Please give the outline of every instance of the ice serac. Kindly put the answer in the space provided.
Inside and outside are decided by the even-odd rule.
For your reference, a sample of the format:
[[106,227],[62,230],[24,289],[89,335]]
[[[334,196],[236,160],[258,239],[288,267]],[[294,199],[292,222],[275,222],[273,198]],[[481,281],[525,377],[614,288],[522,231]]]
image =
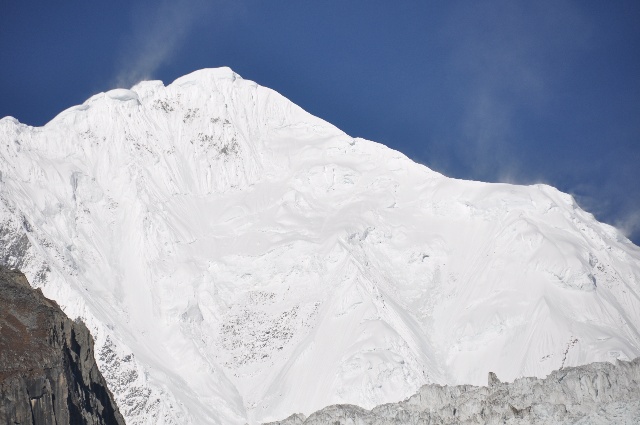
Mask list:
[[494,373],[490,373],[489,387],[425,385],[416,394],[401,402],[380,405],[370,410],[351,405],[332,405],[311,414],[307,419],[302,415],[292,415],[286,419],[263,425],[292,425],[357,424],[361,425],[466,424],[511,424],[515,425],[540,424],[575,424],[590,425],[613,424],[637,424],[640,420],[640,357],[630,362],[617,361],[615,365],[608,363],[596,363],[555,371],[545,378],[520,378],[512,383],[501,383]]
[[254,423],[284,418],[295,412],[309,414],[330,404],[349,403],[367,408],[411,396],[424,384],[484,384],[490,370],[506,382],[520,376],[544,376],[556,369],[599,361],[627,360],[640,355],[640,248],[578,207],[572,197],[546,185],[520,186],[449,179],[382,145],[349,136],[277,94],[224,68],[197,71],[167,85],[155,80],[93,96],[83,104],[64,111],[43,127],[33,129],[10,118],[0,119],[0,258],[4,264],[22,268],[31,281],[73,317],[81,317],[95,337],[98,363],[129,424]]
[[32,289],[22,273],[0,266],[0,424],[51,424],[124,425],[124,420],[95,362],[91,334],[81,322],[74,322],[64,315],[56,303],[45,298],[39,290]]

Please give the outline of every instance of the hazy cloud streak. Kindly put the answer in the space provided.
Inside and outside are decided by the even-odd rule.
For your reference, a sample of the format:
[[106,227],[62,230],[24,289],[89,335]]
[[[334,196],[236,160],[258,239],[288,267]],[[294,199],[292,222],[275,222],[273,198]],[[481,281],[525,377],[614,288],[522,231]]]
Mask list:
[[587,25],[568,2],[547,2],[532,4],[527,2],[499,1],[488,7],[484,4],[467,3],[452,14],[443,31],[450,43],[450,68],[459,84],[456,94],[460,118],[458,128],[450,137],[449,141],[461,155],[466,167],[472,167],[473,178],[519,181],[536,179],[537,176],[521,175],[523,168],[519,165],[518,144],[522,142],[517,131],[522,125],[515,122],[520,114],[534,113],[542,108],[552,95],[551,86],[558,70],[553,66],[558,57],[569,51],[581,49],[588,37]]

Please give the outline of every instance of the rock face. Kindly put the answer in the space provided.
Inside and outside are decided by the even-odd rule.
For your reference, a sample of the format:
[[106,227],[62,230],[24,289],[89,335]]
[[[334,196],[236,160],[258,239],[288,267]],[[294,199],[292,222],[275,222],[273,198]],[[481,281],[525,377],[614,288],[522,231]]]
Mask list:
[[32,290],[24,274],[0,266],[0,424],[125,424],[123,419],[103,378],[95,363],[92,337],[84,324],[70,320],[54,301],[46,299],[40,290]]
[[588,424],[640,424],[640,357],[632,361],[617,361],[615,365],[610,363],[597,363],[554,371],[547,378],[520,378],[511,383],[501,383],[493,372],[489,374],[489,387],[480,387],[467,385],[455,386],[425,385],[413,396],[402,402],[379,405],[370,411],[354,405],[332,405],[312,414],[307,418],[301,415],[293,415],[284,420],[264,425],[294,425],[347,424],[370,425],[395,424]]

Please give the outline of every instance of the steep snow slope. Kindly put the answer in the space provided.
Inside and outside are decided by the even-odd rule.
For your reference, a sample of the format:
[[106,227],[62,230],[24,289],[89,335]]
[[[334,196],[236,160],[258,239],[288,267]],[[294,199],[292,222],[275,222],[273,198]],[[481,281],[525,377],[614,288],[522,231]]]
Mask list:
[[364,407],[404,399],[426,383],[481,384],[490,369],[507,381],[523,375],[543,376],[563,366],[640,356],[640,249],[581,209],[571,197],[545,185],[519,186],[449,179],[379,144],[350,137],[277,94],[223,68],[197,71],[168,85],[153,81],[97,95],[65,111],[42,128],[28,127],[11,118],[0,119],[0,231],[2,263],[19,267],[72,317],[82,316],[95,336],[99,364],[128,423],[238,423],[274,420],[298,411],[307,414],[332,403],[353,403]]

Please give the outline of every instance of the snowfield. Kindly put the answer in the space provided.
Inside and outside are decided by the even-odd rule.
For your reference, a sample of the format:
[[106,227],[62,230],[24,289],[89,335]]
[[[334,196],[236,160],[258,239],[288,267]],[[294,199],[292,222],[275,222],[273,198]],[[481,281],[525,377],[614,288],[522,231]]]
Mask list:
[[198,70],[167,85],[155,80],[97,95],[63,112],[42,128],[29,127],[9,117],[0,120],[0,252],[3,264],[21,268],[33,284],[59,303],[69,316],[83,319],[96,339],[97,360],[128,424],[243,424],[282,419],[295,412],[310,413],[331,404],[350,403],[366,408],[407,398],[426,383],[483,385],[490,370],[507,382],[521,376],[543,377],[555,369],[598,361],[630,360],[640,355],[640,250],[611,226],[598,222],[568,195],[546,185],[520,186],[449,179],[382,145],[353,137],[309,114],[274,91],[243,79],[228,68]]

